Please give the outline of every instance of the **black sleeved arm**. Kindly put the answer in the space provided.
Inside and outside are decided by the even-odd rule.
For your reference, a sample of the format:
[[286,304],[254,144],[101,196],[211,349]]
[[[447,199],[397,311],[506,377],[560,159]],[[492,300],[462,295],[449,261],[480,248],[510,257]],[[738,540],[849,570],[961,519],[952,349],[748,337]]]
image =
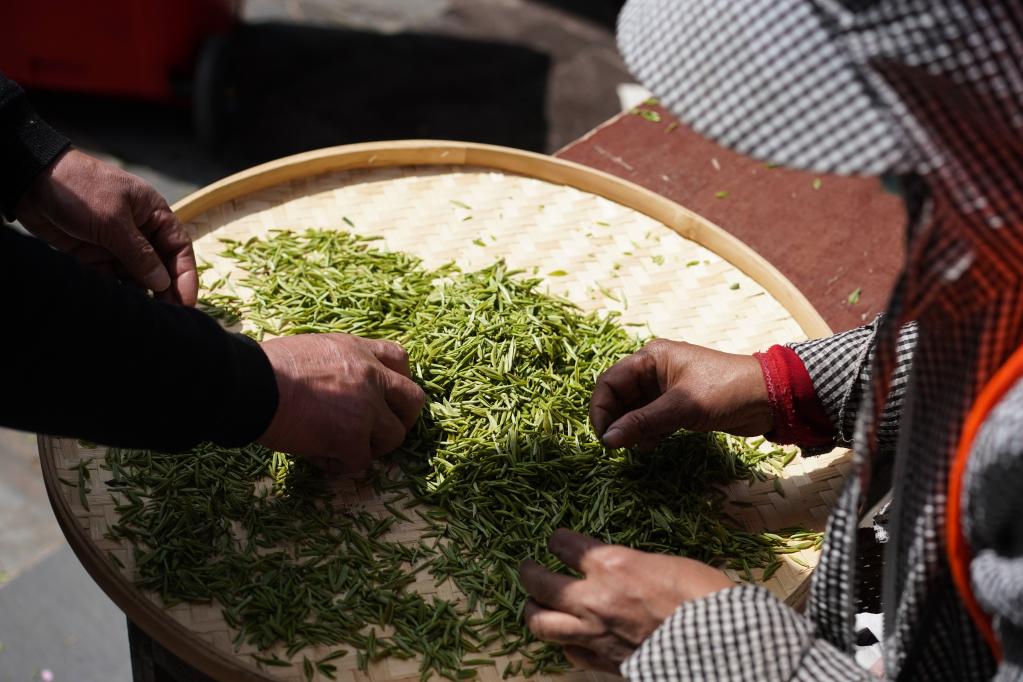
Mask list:
[[9,219],[13,220],[15,207],[19,199],[35,177],[69,146],[69,140],[39,118],[29,104],[23,90],[15,83],[0,73],[0,212]]
[[277,408],[276,380],[267,357],[254,341],[224,331],[212,318],[196,310],[153,300],[140,291],[117,283],[79,265],[71,256],[55,251],[40,241],[0,226],[0,325],[3,340],[0,352],[0,424],[18,429],[82,438],[111,445],[132,446],[177,451],[207,440],[230,446],[246,444],[263,434]]

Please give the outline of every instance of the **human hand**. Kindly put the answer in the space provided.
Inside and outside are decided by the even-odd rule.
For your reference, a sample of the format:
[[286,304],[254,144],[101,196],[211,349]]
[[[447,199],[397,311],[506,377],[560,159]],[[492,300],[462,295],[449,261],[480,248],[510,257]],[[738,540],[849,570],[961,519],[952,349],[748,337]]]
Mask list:
[[147,182],[116,167],[75,149],[68,149],[36,179],[16,205],[15,214],[25,228],[57,249],[71,254],[84,264],[152,290],[158,298],[194,307],[198,294],[198,276],[191,240],[160,194]]
[[591,398],[589,417],[597,434],[608,447],[639,447],[645,450],[652,449],[658,438],[684,428],[696,431],[724,431],[742,436],[760,435],[773,429],[773,419],[766,386],[758,360],[751,356],[730,354],[682,342],[656,339],[637,352],[621,360],[600,376]]
[[549,549],[571,568],[585,575],[580,579],[553,572],[530,560],[523,562],[520,571],[521,580],[530,597],[524,608],[524,621],[537,638],[563,644],[566,657],[578,667],[618,673],[620,664],[684,602],[703,597],[735,585],[724,573],[705,564],[685,558],[641,552],[620,546],[609,545],[567,529],[558,529],[549,540]]
[[365,468],[373,456],[384,454],[398,447],[422,410],[426,394],[410,377],[407,352],[397,343],[332,333],[299,335],[277,338],[261,344],[275,372],[279,395],[278,408],[269,426],[258,442],[270,448],[308,457],[328,457],[339,460],[343,469],[353,472]]

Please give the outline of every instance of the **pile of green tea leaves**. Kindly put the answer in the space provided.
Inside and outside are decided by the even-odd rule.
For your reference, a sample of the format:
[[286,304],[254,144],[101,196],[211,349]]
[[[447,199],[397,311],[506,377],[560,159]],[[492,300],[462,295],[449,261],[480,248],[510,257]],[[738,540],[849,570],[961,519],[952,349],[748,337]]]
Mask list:
[[[386,500],[386,515],[337,504],[329,479],[311,463],[253,445],[235,450],[206,444],[185,455],[111,448],[104,463],[120,516],[109,535],[133,544],[137,585],[158,593],[167,605],[183,601],[218,603],[237,634],[235,646],[255,645],[261,666],[290,665],[298,652],[310,645],[331,647],[329,656],[301,660],[307,678],[335,676],[337,659],[354,649],[359,669],[385,657],[420,658],[423,679],[434,673],[456,680],[470,679],[497,655],[523,654],[503,669],[504,677],[567,669],[559,648],[535,641],[521,621],[525,595],[516,572],[527,556],[555,569],[563,568],[544,546],[552,531],[562,526],[629,547],[728,564],[749,576],[752,568],[776,570],[778,555],[817,545],[820,535],[791,528],[756,535],[741,530],[724,514],[721,487],[735,480],[774,475],[794,454],[721,434],[678,433],[649,454],[603,448],[587,423],[588,400],[598,375],[642,344],[612,315],[585,314],[569,302],[541,292],[542,280],[509,271],[501,261],[477,272],[462,272],[452,265],[430,270],[412,255],[374,250],[371,240],[336,231],[280,232],[244,243],[226,242],[226,255],[246,274],[236,283],[217,282],[204,301],[210,312],[246,320],[256,336],[338,331],[399,342],[409,351],[413,376],[429,395],[426,409],[401,449],[367,474],[366,483]],[[465,598],[453,600],[419,594],[411,585],[424,570],[438,585],[450,580]],[[420,524],[422,538],[410,543],[390,539],[389,530],[411,521]]]

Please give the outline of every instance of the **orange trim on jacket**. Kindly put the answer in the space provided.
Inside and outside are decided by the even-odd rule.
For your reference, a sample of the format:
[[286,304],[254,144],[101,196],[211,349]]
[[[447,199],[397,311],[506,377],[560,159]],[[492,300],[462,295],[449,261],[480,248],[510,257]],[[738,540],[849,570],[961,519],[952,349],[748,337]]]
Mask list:
[[1001,646],[993,629],[991,616],[982,609],[973,593],[970,581],[969,568],[973,555],[962,528],[962,496],[963,478],[975,439],[990,413],[1003,397],[1023,376],[1023,347],[1020,347],[995,374],[981,392],[967,416],[950,473],[946,511],[946,542],[948,558],[954,584],[972,618],[998,660],[1002,658]]

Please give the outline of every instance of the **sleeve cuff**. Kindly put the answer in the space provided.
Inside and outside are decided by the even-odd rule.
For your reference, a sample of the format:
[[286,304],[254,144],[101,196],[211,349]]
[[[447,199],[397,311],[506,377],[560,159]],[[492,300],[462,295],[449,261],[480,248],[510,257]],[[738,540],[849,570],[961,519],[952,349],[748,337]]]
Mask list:
[[638,681],[693,679],[781,681],[791,680],[808,648],[812,645],[814,628],[808,620],[773,597],[766,589],[751,585],[740,585],[683,604],[621,665],[620,671],[627,679]]
[[258,343],[243,334],[233,334],[238,341],[234,344],[233,369],[235,391],[230,403],[230,418],[214,425],[210,440],[225,447],[239,447],[253,442],[265,432],[277,410],[279,396],[272,366]]
[[69,139],[52,128],[36,114],[29,104],[23,90],[15,83],[0,76],[0,173],[0,210],[8,220],[15,220],[14,213],[17,203],[39,173],[53,162],[70,144]]
[[797,444],[803,446],[821,446],[833,444],[836,434],[835,429],[817,395],[808,372],[799,356],[791,349],[783,346],[775,345],[766,352],[754,354],[761,366],[768,392],[775,428],[765,436],[773,442]]
[[717,680],[721,682],[755,680],[759,682],[808,682],[820,680],[862,681],[875,679],[852,658],[817,636],[812,622],[776,599],[763,587],[745,584],[717,592],[703,598],[684,603],[620,666],[620,672],[627,679],[638,682],[662,682],[666,680]]

